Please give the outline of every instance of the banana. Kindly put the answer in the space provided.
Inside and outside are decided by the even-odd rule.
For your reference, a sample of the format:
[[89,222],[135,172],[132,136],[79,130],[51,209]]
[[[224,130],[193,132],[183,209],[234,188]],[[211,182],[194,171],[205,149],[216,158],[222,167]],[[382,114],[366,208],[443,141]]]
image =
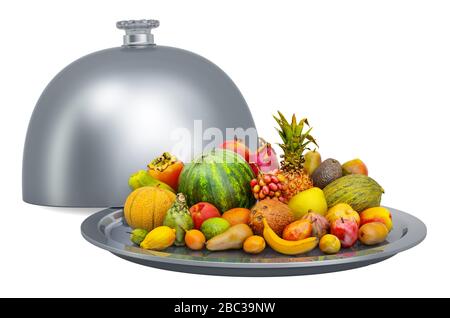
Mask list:
[[264,229],[263,234],[264,238],[270,247],[276,251],[283,254],[290,255],[294,255],[299,254],[306,253],[314,249],[318,244],[320,240],[316,237],[311,237],[304,239],[296,241],[291,241],[285,240],[279,237],[270,227],[267,222],[265,218],[263,219]]

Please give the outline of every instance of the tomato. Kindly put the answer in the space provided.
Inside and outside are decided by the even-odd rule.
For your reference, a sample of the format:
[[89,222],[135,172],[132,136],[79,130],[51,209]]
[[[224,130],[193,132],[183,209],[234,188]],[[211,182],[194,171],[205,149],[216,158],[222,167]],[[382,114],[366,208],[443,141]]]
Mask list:
[[180,161],[178,161],[176,157],[167,152],[165,152],[159,157],[153,160],[148,166],[148,173],[154,178],[171,186],[176,192],[178,188],[178,182],[179,176],[184,166],[184,164]]

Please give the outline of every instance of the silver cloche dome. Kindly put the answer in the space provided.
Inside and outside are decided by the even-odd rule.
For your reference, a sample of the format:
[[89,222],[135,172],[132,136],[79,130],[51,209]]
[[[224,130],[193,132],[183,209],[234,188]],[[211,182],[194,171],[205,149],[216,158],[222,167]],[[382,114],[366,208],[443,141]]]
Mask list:
[[157,20],[118,21],[117,27],[126,31],[123,45],[93,53],[79,59],[66,67],[48,84],[38,101],[30,121],[26,138],[23,162],[23,200],[33,204],[52,206],[79,207],[121,207],[130,191],[127,181],[130,174],[146,167],[150,160],[171,149],[174,144],[174,133],[183,128],[194,133],[194,120],[201,120],[202,128],[215,127],[225,134],[225,128],[255,128],[252,116],[242,95],[230,78],[219,68],[205,58],[185,50],[154,44],[151,29],[160,25]]

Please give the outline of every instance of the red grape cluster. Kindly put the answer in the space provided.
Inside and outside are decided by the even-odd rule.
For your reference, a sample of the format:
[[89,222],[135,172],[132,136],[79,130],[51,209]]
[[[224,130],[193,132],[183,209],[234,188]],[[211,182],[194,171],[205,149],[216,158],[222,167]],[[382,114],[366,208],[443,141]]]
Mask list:
[[276,170],[270,173],[260,173],[256,178],[251,180],[250,184],[254,197],[258,200],[262,200],[266,198],[274,198],[284,203],[287,201],[282,195],[282,190],[286,190],[287,186],[284,181],[284,176],[280,175]]

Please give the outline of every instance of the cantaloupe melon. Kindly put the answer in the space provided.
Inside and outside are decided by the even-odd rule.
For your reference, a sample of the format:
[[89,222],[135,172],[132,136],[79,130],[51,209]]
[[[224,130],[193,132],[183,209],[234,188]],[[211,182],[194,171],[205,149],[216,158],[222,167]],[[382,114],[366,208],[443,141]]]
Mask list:
[[139,228],[151,231],[152,229],[162,225],[167,211],[175,201],[176,195],[168,190],[162,188],[150,186],[142,187],[135,190],[128,196],[124,206],[124,216],[127,223],[131,228]]

